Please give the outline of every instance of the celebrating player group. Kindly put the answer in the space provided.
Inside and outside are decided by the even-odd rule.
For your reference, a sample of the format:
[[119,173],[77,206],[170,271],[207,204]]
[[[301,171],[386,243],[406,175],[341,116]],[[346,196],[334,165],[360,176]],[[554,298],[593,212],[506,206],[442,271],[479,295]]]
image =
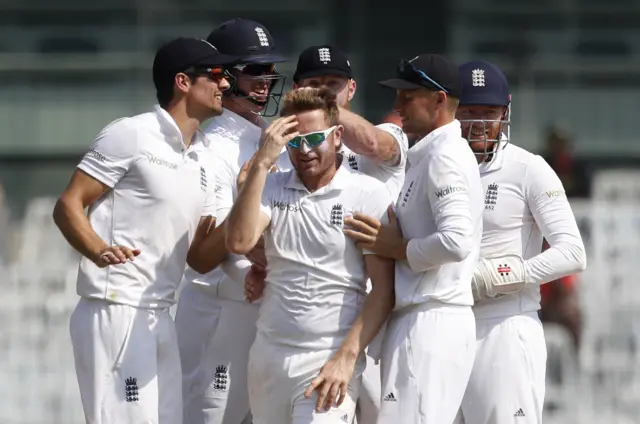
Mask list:
[[[206,39],[176,38],[158,49],[152,68],[158,102],[153,111],[111,122],[98,134],[55,206],[54,221],[70,244],[82,254],[76,287],[80,300],[69,321],[74,359],[86,423],[96,424],[474,424],[541,423],[545,388],[546,346],[539,318],[540,285],[586,269],[585,249],[560,179],[542,158],[510,143],[511,96],[505,75],[493,64],[477,60],[458,66],[440,55],[422,54],[399,63],[394,78],[379,83],[397,92],[394,108],[402,122],[373,124],[349,109],[357,87],[348,57],[333,45],[310,46],[299,55],[290,92],[277,64],[285,62],[267,28],[257,22],[238,18],[217,26]],[[174,321],[169,311],[182,285]],[[542,252],[544,238],[551,248]]]

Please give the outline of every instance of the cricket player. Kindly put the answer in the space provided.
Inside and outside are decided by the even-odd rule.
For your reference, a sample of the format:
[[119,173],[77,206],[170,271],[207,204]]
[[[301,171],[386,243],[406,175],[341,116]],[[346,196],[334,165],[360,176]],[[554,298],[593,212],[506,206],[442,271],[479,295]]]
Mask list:
[[[573,214],[561,181],[544,159],[510,143],[510,96],[506,76],[495,66],[482,60],[462,64],[460,71],[463,86],[457,116],[462,125],[462,133],[478,157],[484,193],[483,235],[479,261],[476,266],[472,284],[475,302],[474,311],[476,322],[476,359],[462,406],[465,424],[541,423],[545,389],[546,350],[543,328],[537,314],[540,307],[540,285],[584,270],[586,266],[585,249]],[[549,242],[550,248],[542,253],[543,238]]]
[[169,312],[184,269],[190,243],[198,226],[207,226],[209,219],[200,217],[215,215],[213,167],[204,134],[198,129],[204,120],[222,114],[222,93],[230,87],[224,67],[235,61],[233,57],[221,54],[209,43],[202,39],[178,38],[158,49],[153,65],[153,78],[159,104],[152,112],[113,121],[101,131],[82,160],[56,205],[53,216],[58,227],[70,244],[83,255],[79,267],[77,290],[80,300],[71,317],[70,326],[76,369],[86,421],[92,424],[156,423],[173,424],[182,423],[181,370],[174,324]]
[[442,56],[425,54],[401,63],[397,70],[397,78],[381,82],[385,86],[398,89],[395,108],[403,118],[404,131],[421,135],[421,139],[409,151],[407,175],[395,207],[389,214],[389,224],[383,225],[375,218],[357,214],[344,222],[353,229],[344,230],[362,248],[396,260],[395,277],[396,306],[387,328],[381,361],[383,398],[378,423],[429,424],[451,424],[457,415],[472,368],[474,356],[475,322],[472,310],[473,300],[471,281],[478,258],[482,231],[483,194],[476,158],[461,134],[460,123],[454,118],[461,89],[458,68]]
[[[185,274],[185,284],[178,303],[176,322],[183,374],[184,424],[233,424],[250,423],[249,403],[247,384],[247,366],[249,351],[255,337],[258,305],[244,302],[244,280],[252,264],[245,256],[228,253],[224,246],[223,222],[230,209],[237,194],[236,181],[241,167],[257,151],[264,123],[262,115],[272,113],[282,94],[284,76],[276,71],[275,64],[286,60],[276,53],[274,42],[267,28],[257,22],[244,19],[235,19],[222,24],[210,33],[207,40],[219,48],[221,52],[239,57],[239,62],[231,70],[236,82],[223,98],[224,111],[221,116],[216,117],[205,131],[217,163],[216,170],[217,217],[214,229],[194,240],[188,259],[190,267]],[[291,166],[285,149],[275,165],[281,170],[289,170]],[[263,259],[254,257],[254,261],[264,267]]]
[[[386,185],[393,199],[397,197],[404,181],[408,143],[407,137],[399,126],[391,122],[375,126],[360,116],[350,111],[350,103],[356,92],[357,85],[353,75],[350,61],[340,49],[330,45],[310,46],[300,54],[294,76],[294,88],[307,87],[327,87],[336,92],[340,110],[338,123],[344,127],[342,138],[343,142],[341,151],[352,168],[377,179]],[[367,366],[362,378],[362,388],[358,402],[357,415],[359,424],[375,423],[380,406],[380,370],[377,364],[378,350],[374,348],[367,357]]]
[[360,116],[350,111],[350,103],[356,92],[357,85],[353,75],[350,61],[340,49],[330,45],[310,46],[300,54],[293,78],[293,88],[310,87],[328,87],[336,93],[340,110],[340,125],[344,127],[343,142],[343,151],[351,167],[384,182],[394,197],[398,194],[404,180],[406,161],[406,154],[408,147],[407,137],[399,126],[392,123],[385,123],[375,126]]
[[[393,306],[393,261],[363,253],[343,233],[344,217],[358,211],[381,219],[391,202],[389,192],[381,182],[351,169],[342,155],[337,155],[343,130],[339,122],[339,112],[334,91],[325,87],[320,89],[294,90],[286,95],[281,118],[273,122],[265,132],[265,139],[253,162],[243,186],[227,220],[225,239],[228,249],[241,254],[250,251],[264,232],[267,271],[265,295],[260,309],[256,339],[251,349],[249,364],[249,392],[254,424],[352,423],[360,385],[359,378],[365,363],[363,352],[387,318]],[[285,145],[295,170],[267,175]],[[371,276],[372,291],[366,294],[367,275]]]

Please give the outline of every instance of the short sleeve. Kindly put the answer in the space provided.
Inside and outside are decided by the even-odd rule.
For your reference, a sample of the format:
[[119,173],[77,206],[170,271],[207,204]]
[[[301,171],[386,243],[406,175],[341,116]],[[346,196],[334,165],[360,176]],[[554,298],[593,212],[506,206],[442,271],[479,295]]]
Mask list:
[[388,123],[384,123],[376,126],[378,128],[392,135],[398,145],[401,157],[398,163],[394,165],[384,165],[390,168],[398,168],[404,170],[406,166],[408,146],[408,139],[402,128],[394,124]]
[[217,223],[220,224],[225,220],[233,205],[237,179],[232,167],[227,160],[221,158],[214,159],[215,167],[214,177],[215,181],[214,191],[215,195]]
[[[361,204],[359,212],[374,218],[380,221],[384,225],[388,224],[388,216],[387,212],[389,207],[393,202],[392,196],[386,186],[375,179],[371,178],[367,183],[368,186],[373,187],[373,190],[367,191]],[[364,250],[363,254],[373,254],[373,252]]]
[[128,171],[137,158],[138,148],[137,131],[130,118],[122,118],[106,126],[96,137],[89,150],[78,165],[78,168],[112,189]]
[[218,167],[215,159],[210,156],[208,156],[207,160],[201,165],[208,181],[213,181],[213,184],[208,184],[205,201],[201,215],[204,217],[209,216],[218,217],[218,205],[216,189],[217,185],[217,182],[215,178],[215,172]]

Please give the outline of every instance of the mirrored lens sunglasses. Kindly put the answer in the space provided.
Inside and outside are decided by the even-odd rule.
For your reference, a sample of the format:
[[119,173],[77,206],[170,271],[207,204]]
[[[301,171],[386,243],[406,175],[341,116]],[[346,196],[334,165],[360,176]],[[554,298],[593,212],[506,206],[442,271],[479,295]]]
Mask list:
[[300,148],[303,141],[311,148],[315,147],[319,145],[324,142],[329,135],[335,130],[337,126],[333,126],[325,130],[299,135],[288,142],[288,146],[295,148]]

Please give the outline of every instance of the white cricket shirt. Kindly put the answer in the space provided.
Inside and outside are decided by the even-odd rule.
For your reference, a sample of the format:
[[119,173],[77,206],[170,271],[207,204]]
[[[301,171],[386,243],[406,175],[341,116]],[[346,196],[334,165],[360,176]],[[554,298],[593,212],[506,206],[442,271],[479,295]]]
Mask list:
[[270,218],[270,224],[265,233],[265,251],[268,263],[265,293],[257,322],[258,332],[271,341],[282,345],[312,349],[336,349],[340,346],[361,310],[366,293],[367,274],[363,254],[356,246],[354,241],[343,234],[343,219],[358,211],[378,219],[382,218],[392,201],[384,184],[373,178],[352,170],[344,161],[331,182],[326,186],[310,194],[294,171],[269,174],[262,198],[261,211]]
[[116,120],[102,130],[77,167],[112,189],[89,208],[88,219],[93,229],[108,245],[119,245],[141,249],[141,254],[131,262],[100,268],[86,258],[81,259],[77,283],[77,292],[81,297],[104,300],[144,308],[170,307],[175,301],[174,295],[184,272],[187,252],[201,215],[215,215],[214,179],[211,172],[213,158],[205,145],[204,135],[198,132],[189,148],[185,146],[180,130],[171,116],[157,105],[153,112]]
[[[537,283],[548,282],[581,271],[586,265],[585,250],[575,219],[561,182],[556,174],[543,158],[509,143],[505,148],[497,154],[492,162],[481,164],[480,169],[484,193],[483,233],[480,257],[498,257],[508,254],[516,254],[525,259],[526,273],[530,280]],[[539,310],[540,306],[539,284],[529,284],[523,292],[494,299],[489,299],[478,302],[473,309],[477,318],[498,317]],[[552,247],[541,254],[544,236]]]
[[382,164],[366,156],[357,154],[353,152],[343,143],[340,151],[344,156],[351,168],[377,179],[385,184],[394,199],[397,197],[404,182],[408,147],[408,140],[406,135],[400,127],[396,125],[387,123],[376,125],[376,127],[391,134],[398,145],[400,152],[400,161],[395,165],[388,165]]
[[[217,226],[221,225],[228,214],[237,196],[237,177],[244,163],[250,160],[259,147],[262,129],[232,111],[224,109],[223,114],[215,118],[205,131],[211,151],[217,162],[214,172],[215,180]],[[244,278],[251,265],[250,261],[243,255],[229,254],[226,260],[218,267],[206,274],[200,274],[188,267],[184,277],[187,282],[191,282],[208,287],[213,295],[230,300],[245,301],[244,288]],[[293,168],[285,148],[277,161],[276,166],[279,171],[287,171]]]
[[477,161],[466,140],[461,137],[460,122],[454,121],[433,131],[411,148],[408,153],[408,168],[402,190],[396,204],[396,212],[404,237],[409,240],[406,261],[397,261],[395,278],[396,310],[412,305],[433,301],[454,305],[473,306],[471,284],[472,276],[478,259],[482,230],[483,195]]

